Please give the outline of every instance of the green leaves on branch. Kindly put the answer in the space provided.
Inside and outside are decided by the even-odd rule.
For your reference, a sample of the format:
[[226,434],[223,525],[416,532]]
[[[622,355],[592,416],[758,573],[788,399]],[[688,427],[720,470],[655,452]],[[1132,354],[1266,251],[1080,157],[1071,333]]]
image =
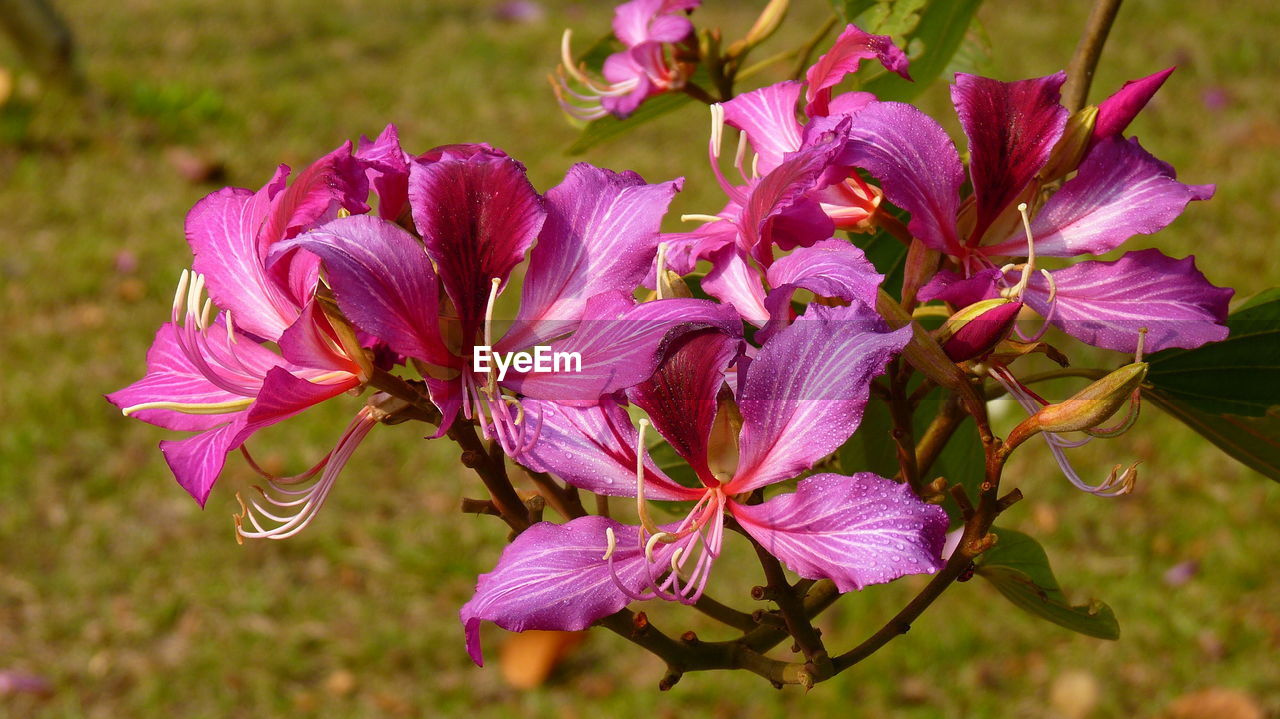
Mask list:
[[1266,291],[1250,299],[1230,315],[1227,322],[1230,332],[1228,339],[1191,350],[1167,350],[1148,357],[1150,366],[1145,393],[1147,398],[1204,436],[1237,460],[1274,480],[1280,481],[1280,288]]
[[1050,567],[1046,553],[1036,540],[1023,533],[1007,529],[992,528],[998,539],[996,545],[976,559],[977,574],[989,581],[1007,599],[1026,612],[1087,636],[1113,640],[1118,638],[1120,633],[1119,625],[1111,608],[1101,601],[1093,600],[1083,605],[1071,605],[1062,591]]
[[939,78],[946,69],[967,71],[980,70],[987,54],[985,36],[974,17],[983,0],[832,0],[833,7],[842,18],[871,33],[890,35],[896,43],[905,48],[910,60],[910,73],[915,82],[907,81],[893,73],[883,73],[866,83],[861,89],[873,93],[881,100],[909,101]]

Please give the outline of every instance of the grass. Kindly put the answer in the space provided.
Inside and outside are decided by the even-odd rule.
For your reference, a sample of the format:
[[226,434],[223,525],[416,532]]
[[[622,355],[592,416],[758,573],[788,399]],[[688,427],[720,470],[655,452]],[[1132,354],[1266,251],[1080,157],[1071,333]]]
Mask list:
[[[902,639],[854,670],[811,692],[775,691],[750,675],[689,675],[668,695],[655,692],[660,663],[604,633],[595,633],[548,687],[522,694],[505,688],[496,670],[473,668],[462,649],[455,611],[499,554],[505,532],[494,520],[457,515],[457,498],[483,492],[444,443],[426,443],[408,426],[379,429],[361,449],[317,522],[293,541],[236,545],[232,538],[233,491],[252,479],[235,459],[203,513],[173,484],[155,446],[162,432],[121,418],[100,396],[135,379],[179,269],[190,260],[180,229],[187,208],[217,185],[188,182],[174,167],[176,147],[205,154],[224,166],[227,184],[257,187],[280,161],[298,166],[347,139],[397,121],[407,147],[487,140],[527,163],[535,186],[550,188],[573,160],[560,153],[576,134],[555,112],[545,81],[561,27],[573,26],[584,39],[608,27],[605,3],[547,3],[547,19],[531,25],[502,25],[479,3],[336,3],[66,1],[59,5],[77,35],[92,95],[84,106],[53,96],[36,105],[21,93],[0,112],[0,328],[0,557],[0,668],[39,672],[56,686],[51,698],[0,697],[0,715],[52,717],[187,716],[784,716],[859,708],[865,716],[1047,716],[1070,709],[1049,701],[1054,687],[1083,672],[1099,693],[1097,716],[1152,715],[1184,692],[1215,686],[1243,689],[1270,712],[1280,712],[1280,582],[1269,566],[1280,540],[1280,487],[1233,463],[1173,421],[1150,411],[1136,434],[1081,450],[1081,467],[1093,475],[1130,456],[1144,460],[1139,492],[1107,502],[1073,492],[1037,447],[1010,471],[1029,498],[1005,519],[1043,541],[1069,594],[1108,600],[1121,621],[1123,637],[1113,644],[1081,637],[1021,615],[980,581],[955,587]],[[1134,243],[1197,256],[1210,278],[1249,294],[1276,283],[1272,236],[1280,197],[1280,101],[1275,97],[1278,10],[1272,4],[1130,1],[1117,22],[1092,95],[1176,62],[1181,68],[1134,129],[1149,149],[1178,166],[1189,181],[1219,183],[1218,198],[1193,207],[1169,231]],[[705,167],[705,118],[678,113],[584,158],[607,166],[636,169],[651,180],[688,175],[676,212],[717,209],[717,190]],[[989,3],[983,16],[1003,79],[1048,73],[1066,64],[1086,9],[1038,0],[1021,4]],[[276,427],[254,445],[265,461],[294,468],[327,450],[358,399]],[[910,579],[847,599],[820,621],[827,637],[849,646],[882,622],[920,584]],[[731,556],[718,573],[719,595],[740,596],[757,579],[744,558]],[[741,33],[750,23],[750,12],[710,1],[702,16]],[[1170,566],[1199,561],[1199,573],[1174,589],[1161,579]],[[822,2],[797,2],[796,39],[822,14]],[[923,101],[938,117],[949,116],[945,87],[934,87]],[[653,607],[672,627],[688,618]],[[501,632],[485,630],[491,656]]]

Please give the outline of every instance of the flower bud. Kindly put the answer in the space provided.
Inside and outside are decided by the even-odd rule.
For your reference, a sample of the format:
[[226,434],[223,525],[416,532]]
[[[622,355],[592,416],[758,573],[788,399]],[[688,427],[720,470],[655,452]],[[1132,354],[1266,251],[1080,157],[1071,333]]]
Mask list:
[[1145,379],[1149,365],[1145,362],[1135,362],[1120,368],[1091,384],[1065,401],[1044,407],[1033,417],[1042,431],[1055,432],[1081,431],[1099,426],[1129,401],[1133,393]]
[[1062,136],[1051,152],[1049,160],[1037,176],[1041,183],[1050,182],[1061,178],[1077,168],[1089,146],[1098,115],[1098,106],[1087,106],[1072,114],[1066,125]]
[[934,337],[948,357],[955,362],[962,362],[985,355],[1007,336],[1018,316],[1023,303],[1007,298],[994,298],[980,301],[962,309],[954,314],[934,333]]
[[891,328],[897,329],[910,324],[913,329],[912,340],[903,348],[902,357],[913,367],[942,387],[955,390],[967,387],[967,380],[964,373],[945,353],[935,340],[917,323],[913,322],[911,315],[890,295],[882,287],[877,294],[876,310],[884,318]]
[[1020,444],[1030,437],[1042,431],[1055,433],[1090,430],[1098,427],[1118,411],[1125,403],[1130,401],[1146,377],[1149,366],[1146,362],[1134,362],[1118,369],[1091,384],[1076,394],[1062,402],[1046,406],[1013,429],[1006,441],[1006,445],[1011,448]]
[[790,0],[771,0],[758,17],[744,38],[732,44],[727,51],[726,55],[731,58],[739,58],[746,55],[748,51],[768,39],[779,27],[789,8]]

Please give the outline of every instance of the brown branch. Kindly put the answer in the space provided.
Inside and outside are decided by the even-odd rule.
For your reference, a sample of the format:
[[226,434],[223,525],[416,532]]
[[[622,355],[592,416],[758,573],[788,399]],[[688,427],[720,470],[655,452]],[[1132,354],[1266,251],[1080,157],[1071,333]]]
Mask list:
[[505,464],[500,457],[496,460],[487,450],[470,422],[457,421],[450,428],[446,435],[462,448],[461,460],[464,465],[474,470],[489,491],[494,505],[504,520],[517,535],[531,524],[528,509],[516,492],[507,474]]
[[1067,68],[1067,79],[1063,89],[1063,104],[1070,112],[1075,112],[1084,107],[1093,78],[1111,27],[1118,13],[1122,0],[1095,0],[1082,37]]
[[967,417],[956,396],[949,393],[941,409],[916,443],[916,462],[918,474],[925,477],[955,432]]
[[746,532],[742,531],[743,536],[747,537],[754,547],[768,583],[761,598],[772,600],[777,604],[784,620],[788,633],[819,675],[824,675],[831,670],[828,653],[817,630],[813,627],[800,599],[787,579],[779,561]]

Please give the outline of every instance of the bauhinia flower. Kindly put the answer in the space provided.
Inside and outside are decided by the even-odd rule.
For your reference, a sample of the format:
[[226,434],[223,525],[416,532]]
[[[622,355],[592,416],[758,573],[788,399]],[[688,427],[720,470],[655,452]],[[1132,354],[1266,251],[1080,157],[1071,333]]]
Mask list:
[[[564,182],[541,197],[528,182],[522,165],[493,148],[473,146],[410,162],[407,190],[416,235],[389,220],[367,215],[341,218],[294,239],[284,250],[301,248],[322,258],[327,281],[343,314],[354,326],[386,343],[392,351],[411,360],[421,371],[443,416],[439,431],[444,434],[459,415],[477,421],[483,433],[514,455],[538,438],[539,415],[528,416],[521,397],[585,404],[646,379],[658,365],[662,344],[689,329],[738,323],[728,309],[705,300],[673,299],[637,304],[630,294],[646,273],[657,244],[659,223],[680,182],[648,184],[635,173],[616,173],[580,163],[571,169]],[[495,306],[510,277],[531,247],[518,313],[505,333],[495,332]],[[551,355],[577,355],[573,367],[509,367],[499,373],[487,354],[533,351],[541,346]]]
[[[1110,252],[1133,235],[1155,233],[1176,219],[1190,201],[1210,198],[1213,186],[1178,183],[1173,168],[1149,154],[1133,139],[1119,137],[1151,83],[1128,85],[1102,113],[1076,174],[1040,205],[1045,184],[1039,176],[1063,135],[1069,113],[1058,103],[1065,74],[1008,83],[959,73],[951,94],[969,143],[971,196],[962,202],[959,192],[966,179],[958,153],[942,126],[909,104],[873,103],[854,116],[845,162],[863,168],[881,181],[886,198],[912,214],[908,227],[914,237],[952,259],[957,270],[941,272],[920,294],[921,299],[941,298],[961,307],[1021,284],[1018,298],[1064,331],[1094,346],[1126,352],[1136,350],[1140,328],[1148,328],[1147,348],[1194,347],[1226,337],[1224,322],[1231,290],[1215,287],[1194,267],[1193,258],[1175,260],[1155,250],[1131,252],[1114,261],[1087,261],[1045,273],[1032,262],[1005,264],[1008,257],[1069,257]],[[1017,207],[1029,204],[1030,249]]]
[[[909,339],[909,329],[887,332],[882,319],[861,302],[842,307],[813,306],[792,324],[776,332],[751,359],[740,355],[741,339],[734,333],[711,330],[686,334],[674,343],[664,364],[652,377],[629,390],[626,395],[648,414],[638,432],[620,403],[606,400],[589,409],[544,405],[542,438],[516,460],[597,494],[636,497],[641,526],[627,526],[608,518],[588,516],[560,525],[540,522],[515,539],[492,572],[480,577],[475,596],[460,610],[470,654],[481,664],[479,628],[484,619],[509,630],[582,628],[638,599],[698,600],[720,550],[726,522],[732,521],[781,562],[805,578],[829,578],[844,592],[907,575],[937,571],[947,520],[941,508],[920,502],[905,485],[867,473],[851,476],[823,473],[801,479],[795,490],[758,501],[766,488],[796,477],[837,448],[856,430],[868,398],[870,382]],[[688,488],[668,478],[646,454],[642,432],[649,422],[694,469],[700,486]],[[654,523],[646,503],[650,500],[693,502],[685,519],[662,527]],[[736,361],[736,389],[726,386],[726,369]]]
[[692,38],[694,27],[685,15],[699,6],[702,0],[631,0],[616,7],[613,23],[614,34],[625,48],[607,57],[602,68],[604,81],[593,78],[573,58],[571,50],[571,31],[566,29],[562,42],[562,61],[551,83],[562,109],[572,117],[583,120],[593,120],[609,115],[625,118],[649,97],[682,88],[691,70],[691,63],[680,60],[676,46]]
[[[870,35],[850,24],[827,52],[807,71],[807,83],[783,82],[740,95],[727,103],[712,105],[712,132],[709,148],[711,168],[730,201],[716,216],[688,215],[684,219],[708,221],[694,232],[667,235],[669,268],[682,275],[693,270],[698,259],[709,260],[713,269],[701,285],[710,294],[733,305],[745,320],[760,325],[772,317],[766,297],[776,284],[769,275],[776,251],[810,247],[830,239],[837,229],[864,228],[880,202],[880,193],[843,162],[849,129],[848,117],[876,99],[867,92],[850,92],[832,98],[832,88],[867,59],[876,59],[890,70],[906,76],[907,58],[887,36]],[[727,179],[719,165],[725,124],[743,130],[734,162],[742,184]],[[849,263],[865,262],[860,251],[841,241],[842,251],[830,242],[825,253],[844,252]],[[822,120],[802,125],[797,118],[797,102],[804,91],[807,116]],[[745,151],[748,143],[755,152],[748,171]],[[835,292],[828,296],[851,301],[850,292]]]
[[[242,445],[255,432],[366,382],[369,369],[363,350],[349,328],[329,320],[314,296],[318,275],[318,258],[306,253],[276,251],[288,239],[344,212],[367,212],[365,177],[348,143],[311,165],[286,187],[289,168],[281,165],[274,178],[258,191],[227,187],[198,202],[187,217],[186,234],[195,256],[193,272],[183,271],[175,297],[171,321],[160,328],[147,357],[148,372],[141,380],[107,397],[126,414],[170,430],[199,432],[186,439],[162,441],[160,448],[179,483],[203,506],[224,465],[227,454]],[[360,421],[347,431],[340,445],[365,429]],[[341,464],[335,462],[327,471],[334,474]]]

